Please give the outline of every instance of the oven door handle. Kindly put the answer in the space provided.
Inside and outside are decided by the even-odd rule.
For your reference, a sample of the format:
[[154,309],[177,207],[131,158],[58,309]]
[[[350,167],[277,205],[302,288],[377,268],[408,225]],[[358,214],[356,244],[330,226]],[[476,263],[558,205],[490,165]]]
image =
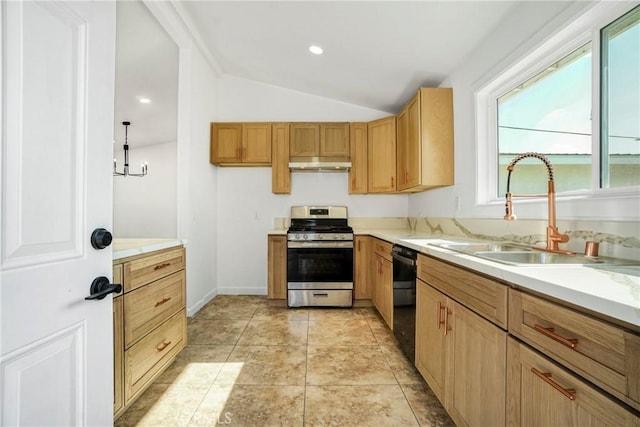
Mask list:
[[287,248],[324,248],[328,249],[333,248],[353,248],[353,241],[342,241],[320,242],[295,242],[289,241],[287,244]]

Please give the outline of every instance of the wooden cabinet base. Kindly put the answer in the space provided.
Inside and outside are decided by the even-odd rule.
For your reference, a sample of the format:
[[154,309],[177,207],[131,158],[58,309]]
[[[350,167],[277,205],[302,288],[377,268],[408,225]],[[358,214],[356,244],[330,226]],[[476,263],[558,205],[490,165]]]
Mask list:
[[114,279],[123,284],[124,293],[114,299],[114,419],[126,411],[142,393],[173,361],[177,355],[186,345],[187,339],[185,263],[186,259],[184,247],[161,250],[114,261]]
[[508,354],[508,389],[507,426],[564,426],[571,427],[604,425],[640,427],[640,418],[568,371],[544,357],[536,351],[510,337],[507,344]]

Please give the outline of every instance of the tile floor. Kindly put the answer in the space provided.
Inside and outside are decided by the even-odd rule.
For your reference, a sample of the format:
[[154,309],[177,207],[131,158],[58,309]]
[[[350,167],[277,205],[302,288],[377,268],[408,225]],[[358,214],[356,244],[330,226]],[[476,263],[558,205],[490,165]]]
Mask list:
[[222,295],[215,297],[188,322],[188,344],[175,361],[116,422],[116,426],[366,426],[454,426],[452,421],[423,380],[398,347],[394,337],[375,310],[371,308],[337,309],[291,309],[269,306],[263,297]]

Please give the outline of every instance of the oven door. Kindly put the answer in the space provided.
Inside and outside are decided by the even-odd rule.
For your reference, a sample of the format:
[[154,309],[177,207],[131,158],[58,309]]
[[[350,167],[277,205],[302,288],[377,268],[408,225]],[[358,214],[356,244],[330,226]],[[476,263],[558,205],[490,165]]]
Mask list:
[[353,289],[353,241],[339,241],[331,242],[288,242],[287,255],[287,273],[288,289]]

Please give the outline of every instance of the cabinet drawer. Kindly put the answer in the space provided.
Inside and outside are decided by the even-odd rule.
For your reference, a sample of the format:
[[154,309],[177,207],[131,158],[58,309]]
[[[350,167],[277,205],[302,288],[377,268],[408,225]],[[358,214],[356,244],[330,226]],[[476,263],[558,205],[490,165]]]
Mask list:
[[392,244],[376,238],[373,241],[373,248],[372,252],[376,253],[388,260],[392,262],[391,252],[392,248]]
[[509,337],[507,348],[509,365],[507,382],[508,386],[509,406],[507,412],[507,425],[520,426],[552,426],[556,425],[581,427],[598,425],[621,426],[640,426],[640,419],[624,407],[591,385],[559,366],[545,358],[536,351]]
[[173,314],[185,306],[185,272],[182,270],[162,279],[124,295],[124,312],[125,320],[124,324],[125,348],[129,347]]
[[510,332],[576,372],[635,408],[640,410],[640,337],[620,328],[554,303],[511,289],[509,302],[510,306]]
[[[122,264],[116,264],[118,265],[113,265],[112,272],[112,281],[111,283],[115,284],[119,284],[123,285],[123,266]],[[120,292],[116,294],[116,293],[113,294],[113,298],[117,298],[116,297],[121,295],[124,291],[124,286],[123,286],[123,290]]]
[[156,255],[149,256],[125,263],[124,268],[124,293],[129,292],[141,286],[185,268],[185,253],[183,248],[160,253]]
[[492,280],[423,255],[419,253],[417,277],[426,282],[474,311],[504,329],[507,329],[507,309],[508,287]]
[[159,327],[125,352],[125,366],[126,372],[125,401],[126,405],[159,373],[169,364],[186,344],[186,315],[185,310],[181,310]]

